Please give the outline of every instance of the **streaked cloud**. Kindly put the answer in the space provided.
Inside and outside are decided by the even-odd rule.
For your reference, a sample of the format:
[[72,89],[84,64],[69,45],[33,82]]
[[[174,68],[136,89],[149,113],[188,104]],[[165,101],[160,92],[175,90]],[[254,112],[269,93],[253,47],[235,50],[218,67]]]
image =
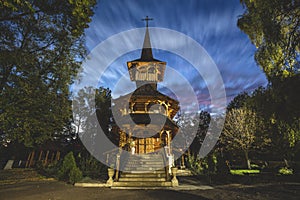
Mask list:
[[[238,17],[243,13],[243,9],[238,0],[154,0],[150,1],[146,0],[101,0],[97,7],[90,27],[86,32],[86,45],[90,51],[103,41],[115,34],[132,29],[137,28],[144,27],[144,23],[140,20],[147,15],[155,19],[150,22],[150,26],[172,29],[187,35],[196,41],[201,44],[217,65],[224,81],[227,94],[229,100],[242,91],[252,91],[259,86],[266,85],[267,81],[265,76],[255,62],[254,57],[255,48],[250,42],[246,35],[240,31],[236,25]],[[195,72],[184,59],[170,53],[158,50],[154,50],[154,54],[157,58],[168,62],[168,65],[182,73],[184,77],[190,81],[197,95],[200,106],[203,109],[210,110],[212,106],[218,105],[210,105],[210,96],[205,83],[200,77],[195,75]],[[126,65],[126,61],[135,59],[139,57],[139,51],[134,51],[121,57],[111,64],[104,76],[98,83],[112,89],[115,95],[119,95],[123,92],[125,93],[132,89],[132,84],[123,84],[122,87],[114,87],[120,78],[124,76],[128,76]],[[169,78],[170,74],[166,74],[166,80],[176,86],[176,80]],[[157,35],[153,34],[151,39],[155,42]],[[142,41],[138,37],[136,41],[142,46]],[[176,44],[179,48],[185,44]],[[161,88],[162,92],[169,92]]]

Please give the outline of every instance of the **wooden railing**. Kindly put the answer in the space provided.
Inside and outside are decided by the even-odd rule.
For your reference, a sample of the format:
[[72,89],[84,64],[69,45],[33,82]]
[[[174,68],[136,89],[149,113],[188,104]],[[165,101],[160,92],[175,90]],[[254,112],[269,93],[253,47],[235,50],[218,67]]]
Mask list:
[[164,149],[163,147],[162,154],[164,165],[166,167],[164,167],[166,175],[166,180],[170,180],[169,167],[169,162],[168,157],[166,151],[165,147]]
[[120,169],[124,167],[125,167],[126,163],[127,165],[128,157],[125,156],[129,154],[125,154],[123,150],[122,152],[121,149],[118,154],[116,156],[116,167],[115,180],[118,181],[120,176],[120,171],[121,173]]
[[105,152],[102,154],[106,155],[106,164],[109,165],[109,163],[114,163],[115,175],[114,179],[116,180],[114,181],[118,181],[120,176],[120,169],[126,165],[128,158],[126,158],[124,153],[121,152],[123,152],[121,148],[117,147],[113,149]]
[[119,147],[115,147],[117,148],[114,148],[105,152],[103,152],[103,155],[106,155],[106,165],[109,165],[109,163],[114,163],[116,158],[116,156],[119,152]]
[[[118,179],[119,174],[118,170],[119,172],[119,162],[118,158],[119,152],[119,147],[117,147],[115,148],[110,150],[103,153],[105,156],[106,154],[106,165],[109,166],[111,167],[109,168],[115,168],[116,170],[115,175],[115,179]],[[115,166],[110,166],[113,162]]]

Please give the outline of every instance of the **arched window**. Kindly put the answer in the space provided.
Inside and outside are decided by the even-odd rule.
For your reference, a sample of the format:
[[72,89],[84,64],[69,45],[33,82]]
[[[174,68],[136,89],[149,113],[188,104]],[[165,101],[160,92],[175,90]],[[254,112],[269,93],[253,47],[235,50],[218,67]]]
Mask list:
[[155,67],[151,66],[148,68],[148,80],[151,81],[157,81],[157,78],[156,71]]
[[155,67],[152,66],[148,68],[148,72],[151,73],[155,73],[156,69],[155,71]]
[[143,67],[138,68],[136,75],[136,80],[138,80],[142,81],[147,80],[147,68],[143,66]]
[[[160,111],[164,114],[167,115],[167,112],[168,108],[166,104],[164,103],[163,103],[160,105],[164,108]],[[164,112],[163,113],[163,111],[164,111]]]

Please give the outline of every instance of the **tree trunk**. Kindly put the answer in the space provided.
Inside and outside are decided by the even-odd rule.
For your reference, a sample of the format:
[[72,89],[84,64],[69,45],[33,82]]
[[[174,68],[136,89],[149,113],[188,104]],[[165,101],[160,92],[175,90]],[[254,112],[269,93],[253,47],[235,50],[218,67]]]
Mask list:
[[248,169],[251,169],[251,164],[249,158],[248,151],[244,151],[247,165]]
[[216,169],[218,174],[230,174],[230,170],[229,165],[226,164],[226,159],[221,149],[219,153],[217,156],[217,160]]

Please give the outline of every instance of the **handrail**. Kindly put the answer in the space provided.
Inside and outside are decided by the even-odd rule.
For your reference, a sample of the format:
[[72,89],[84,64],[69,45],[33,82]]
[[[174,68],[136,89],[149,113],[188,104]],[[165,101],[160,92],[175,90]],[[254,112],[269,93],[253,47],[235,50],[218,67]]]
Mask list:
[[[187,154],[188,154],[187,151],[182,151],[184,150],[180,149],[173,148],[174,157],[178,158],[176,159],[179,160],[180,158],[179,164],[180,162],[180,167],[185,167],[185,161],[184,159]],[[178,166],[178,162],[176,163],[175,161],[174,159],[175,165],[176,168],[176,164],[177,164]]]
[[[123,153],[125,152],[120,149],[122,148],[118,149],[120,150],[118,154],[116,156],[116,167],[115,180],[118,181],[120,176],[120,168],[124,167],[125,163],[126,164],[128,160],[129,159],[123,156],[128,155]],[[121,165],[122,163],[122,167]]]
[[116,147],[112,149],[105,152],[103,152],[103,154],[107,154],[113,152],[120,149],[118,148],[120,147]]
[[[108,164],[111,156],[109,155],[114,154],[112,153],[116,154],[117,154],[117,152],[118,149],[119,151],[119,147],[116,147],[116,148],[109,150],[105,152],[103,152],[103,155],[106,155],[106,164]],[[116,153],[113,153],[115,152],[116,152]]]
[[163,152],[162,155],[164,164],[165,168],[164,166],[166,175],[166,180],[170,180],[169,169],[169,163],[168,158],[166,153],[166,149],[164,147],[162,151]]
[[116,167],[115,180],[118,181],[119,180],[120,166],[120,159],[122,152],[122,150],[120,153],[115,156],[117,156],[116,161]]

